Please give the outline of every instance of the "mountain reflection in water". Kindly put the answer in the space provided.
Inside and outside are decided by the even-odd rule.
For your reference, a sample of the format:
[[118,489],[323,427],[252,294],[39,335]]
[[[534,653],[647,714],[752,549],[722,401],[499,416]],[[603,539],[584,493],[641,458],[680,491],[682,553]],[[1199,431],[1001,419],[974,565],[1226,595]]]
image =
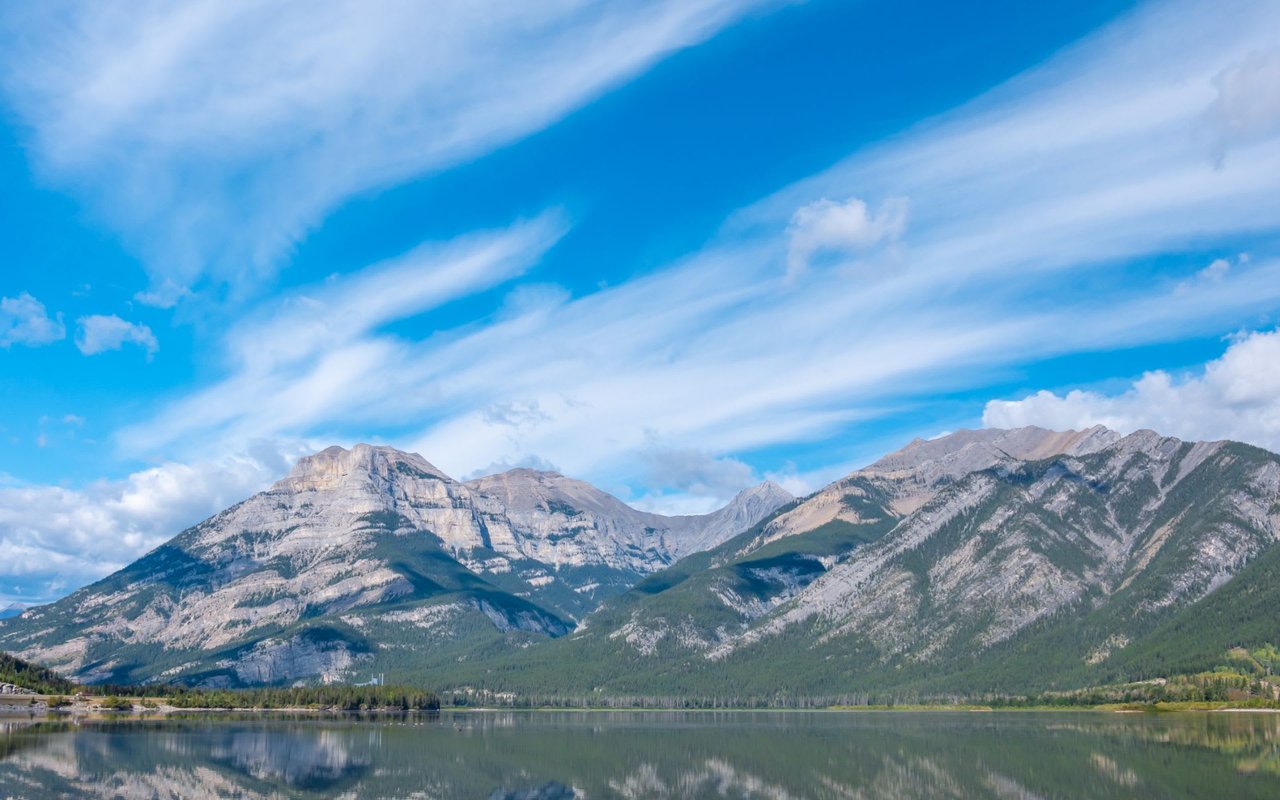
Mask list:
[[425,715],[375,719],[232,717],[70,722],[0,721],[0,796],[28,798],[76,797],[171,798],[489,798],[493,800],[564,800],[568,798],[787,798],[1280,797],[1280,715],[1227,713],[1156,715],[1001,713],[583,713],[534,712]]

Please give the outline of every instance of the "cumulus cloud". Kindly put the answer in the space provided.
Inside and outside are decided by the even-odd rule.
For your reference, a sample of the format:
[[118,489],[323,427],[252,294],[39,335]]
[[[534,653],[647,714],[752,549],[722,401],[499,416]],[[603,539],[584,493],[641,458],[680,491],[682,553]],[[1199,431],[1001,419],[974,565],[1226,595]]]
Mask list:
[[49,316],[44,305],[28,293],[23,292],[15,298],[5,297],[0,299],[0,347],[9,348],[15,343],[34,347],[58,341],[65,337],[65,327],[60,313],[56,318]]
[[[548,0],[529,4],[495,0],[438,0],[425,7],[420,3],[343,0],[269,4],[248,0],[200,0],[115,4],[70,0],[52,4],[7,4],[0,16],[0,87],[32,133],[30,148],[41,173],[82,197],[140,253],[156,285],[195,286],[203,276],[225,281],[247,280],[271,271],[313,224],[355,194],[449,167],[544,127],[674,51],[697,44],[768,0]],[[169,302],[174,294],[155,288],[142,301]]]
[[0,560],[0,583],[23,586],[26,599],[46,600],[118,569],[198,521],[241,500],[282,476],[303,450],[297,443],[260,443],[247,452],[216,460],[188,464],[172,462],[133,473],[121,481],[100,481],[80,489],[43,485],[26,485],[0,479],[0,549],[6,556]]
[[83,355],[92,355],[111,350],[119,350],[126,344],[135,344],[145,349],[149,357],[158,351],[159,346],[156,337],[148,326],[136,323],[131,323],[115,315],[93,315],[79,318],[77,322],[79,329],[76,338],[76,345]]
[[854,197],[842,203],[824,198],[800,207],[792,216],[786,231],[788,243],[787,272],[793,276],[805,270],[814,258],[822,256],[849,256],[866,250],[882,243],[897,240],[906,229],[908,202],[905,198],[892,198],[884,201],[873,214],[865,201]]
[[1222,357],[1206,364],[1199,374],[1180,378],[1164,371],[1148,372],[1124,391],[1114,394],[1077,390],[1060,394],[1043,390],[1019,401],[990,401],[984,410],[983,423],[989,427],[1007,428],[1034,425],[1058,430],[1079,429],[1098,424],[1126,433],[1145,428],[1188,440],[1232,439],[1280,452],[1280,331],[1250,333],[1231,344]]

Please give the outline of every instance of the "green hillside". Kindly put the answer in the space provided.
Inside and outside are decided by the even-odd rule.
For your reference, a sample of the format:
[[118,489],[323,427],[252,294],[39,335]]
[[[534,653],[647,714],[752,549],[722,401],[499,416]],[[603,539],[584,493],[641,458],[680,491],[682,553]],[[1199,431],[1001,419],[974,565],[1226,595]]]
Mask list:
[[75,691],[77,685],[62,678],[49,669],[28,662],[5,653],[0,653],[0,683],[9,683],[40,694],[63,694]]

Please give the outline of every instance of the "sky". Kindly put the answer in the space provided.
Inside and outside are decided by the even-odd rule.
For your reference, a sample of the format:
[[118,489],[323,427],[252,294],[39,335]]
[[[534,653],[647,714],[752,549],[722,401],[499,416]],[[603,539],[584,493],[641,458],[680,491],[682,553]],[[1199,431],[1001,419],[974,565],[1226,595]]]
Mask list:
[[299,457],[332,444],[381,443],[417,452],[458,479],[529,465],[588,480],[638,507],[668,513],[704,513],[765,478],[803,495],[909,441],[965,427],[1150,428],[1186,439],[1232,438],[1280,452],[1280,5],[1263,0],[1221,2],[753,0],[342,1],[266,4],[244,0],[54,1],[0,6],[0,603],[50,601],[120,567],[203,518],[271,484]]

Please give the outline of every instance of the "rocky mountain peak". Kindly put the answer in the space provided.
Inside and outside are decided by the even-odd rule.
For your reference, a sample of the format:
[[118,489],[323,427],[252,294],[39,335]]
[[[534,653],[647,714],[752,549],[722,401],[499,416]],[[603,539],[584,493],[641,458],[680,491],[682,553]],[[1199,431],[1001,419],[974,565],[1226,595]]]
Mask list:
[[676,554],[682,556],[692,552],[709,549],[750,528],[795,498],[791,493],[774,482],[768,480],[742,490],[723,508],[705,515],[679,518],[684,524],[686,530],[676,548]]
[[1177,450],[1183,442],[1179,439],[1163,435],[1149,429],[1141,429],[1119,439],[1115,444],[1118,451],[1129,453],[1140,452],[1155,456],[1165,453],[1171,453]]
[[1014,429],[964,429],[929,440],[916,439],[903,448],[880,459],[860,472],[887,474],[917,473],[929,479],[958,477],[1010,459],[1023,461],[1044,459],[1059,455],[1084,455],[1108,447],[1121,439],[1121,434],[1100,425],[1078,431],[1053,431],[1033,426]]
[[741,490],[729,503],[724,510],[735,508],[758,507],[768,506],[771,510],[794,500],[796,496],[772,480],[766,480],[758,484]]
[[477,493],[498,499],[507,508],[516,512],[548,511],[572,516],[581,511],[630,518],[642,513],[627,506],[617,498],[584,481],[566,477],[559,473],[522,467],[468,481],[465,485]]
[[418,454],[401,451],[391,447],[359,443],[348,449],[335,445],[298,460],[287,477],[276,484],[276,489],[290,491],[332,489],[352,479],[362,481],[374,477],[389,479],[397,475],[403,475],[447,481],[452,479]]
[[746,488],[739,492],[738,497],[749,496],[761,496],[768,495],[794,497],[791,493],[779,484],[772,480],[767,479],[754,486]]
[[930,439],[915,439],[904,447],[822,489],[771,524],[767,538],[774,539],[810,530],[835,520],[859,525],[887,512],[900,517],[913,512],[935,495],[938,490],[966,475],[995,467],[1065,455],[1078,456],[1103,450],[1121,439],[1121,434],[1099,425],[1079,431],[1053,431],[1033,426],[1014,429],[964,429]]

